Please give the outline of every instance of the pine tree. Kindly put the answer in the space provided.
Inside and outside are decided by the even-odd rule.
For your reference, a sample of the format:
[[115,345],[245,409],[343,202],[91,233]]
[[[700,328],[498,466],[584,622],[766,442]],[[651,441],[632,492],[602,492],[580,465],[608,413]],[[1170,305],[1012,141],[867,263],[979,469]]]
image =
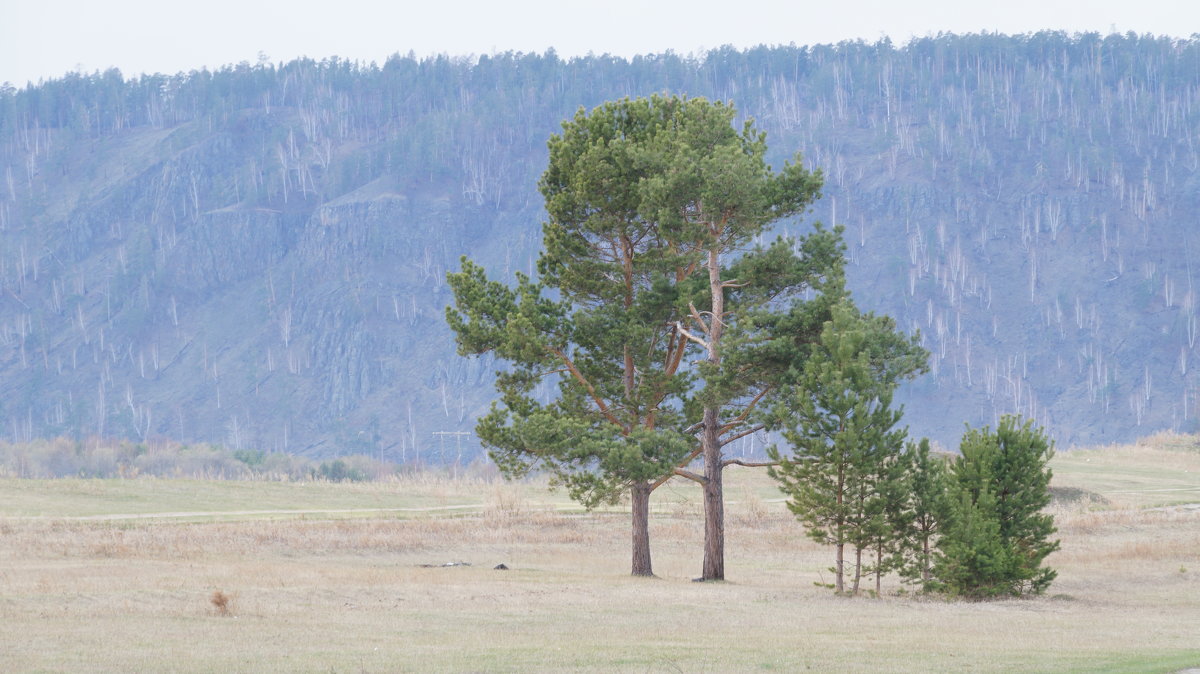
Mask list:
[[932,588],[945,590],[950,594],[978,598],[984,598],[1014,594],[1012,580],[1017,570],[1012,550],[1003,540],[996,511],[996,501],[989,484],[985,484],[973,494],[969,490],[958,489],[950,502],[948,527],[938,544],[938,553],[934,568],[935,581],[929,583]]
[[[496,378],[501,398],[476,429],[505,475],[519,475],[537,466],[549,471],[588,506],[629,490],[634,510],[634,574],[649,575],[647,519],[649,494],[675,474],[702,485],[705,513],[704,581],[724,579],[723,469],[755,463],[723,456],[722,447],[765,427],[753,419],[760,405],[778,394],[819,333],[832,305],[845,296],[841,233],[819,227],[807,236],[758,247],[756,241],[775,220],[803,212],[818,195],[821,177],[795,162],[774,173],[765,162],[765,138],[749,121],[737,131],[732,106],[694,98],[655,97],[614,103],[577,115],[550,143],[550,165],[540,182],[550,220],[544,227],[545,251],[539,261],[539,281],[518,274],[516,289],[488,280],[482,268],[464,259],[462,271],[448,276],[456,303],[446,314],[464,355],[492,352],[510,366]],[[547,404],[534,394],[544,381],[558,385],[559,398]],[[688,469],[697,457],[703,461],[703,474]]]
[[1044,559],[1059,547],[1059,542],[1049,540],[1056,530],[1051,515],[1041,512],[1050,501],[1049,486],[1051,475],[1048,465],[1054,447],[1041,428],[1034,428],[1031,420],[1021,421],[1018,417],[1004,416],[994,433],[988,427],[967,430],[960,445],[961,454],[950,465],[948,495],[950,506],[934,570],[937,580],[950,593],[973,597],[1014,596],[1043,593],[1056,576],[1056,570],[1041,566]]
[[[672,243],[658,221],[643,208],[645,180],[663,171],[662,157],[649,150],[654,136],[678,114],[679,99],[658,97],[609,103],[588,112],[581,110],[550,142],[550,162],[540,184],[550,218],[543,227],[545,249],[538,261],[539,281],[518,273],[515,289],[488,279],[483,269],[464,257],[461,271],[447,275],[456,302],[446,313],[463,356],[490,352],[510,365],[495,380],[500,397],[475,430],[504,474],[513,478],[536,468],[545,470],[579,502],[591,507],[629,493],[632,501],[632,574],[653,576],[648,531],[649,493],[671,475],[694,445],[681,410],[690,375],[681,368],[689,342],[675,331],[677,286],[693,269],[694,252]],[[558,388],[554,400],[539,400],[538,387]]]
[[900,574],[903,579],[927,587],[931,581],[936,539],[942,528],[948,506],[946,498],[947,485],[945,461],[931,454],[928,438],[922,438],[917,444],[909,443],[903,456],[908,492],[907,514],[901,551]]
[[806,525],[810,538],[835,547],[834,586],[838,593],[845,592],[846,545],[853,546],[856,559],[852,592],[857,594],[863,569],[862,552],[877,547],[880,552],[893,540],[889,511],[895,513],[902,472],[895,470],[906,431],[895,429],[902,412],[890,408],[893,392],[899,380],[921,370],[925,353],[913,340],[898,337],[888,320],[859,315],[847,301],[835,308],[797,380],[776,410],[792,452],[786,455],[774,446],[768,452],[780,464],[769,471],[789,497],[788,508]]
[[872,462],[875,468],[872,486],[875,495],[871,503],[870,542],[875,558],[869,569],[875,580],[875,593],[878,597],[882,591],[882,577],[889,572],[903,568],[904,552],[913,530],[912,488],[908,457],[900,446],[887,448],[887,453]]
[[[682,297],[678,308],[684,316],[675,327],[704,352],[696,373],[700,383],[687,408],[700,438],[692,457],[703,460],[702,474],[681,466],[675,473],[698,483],[703,491],[705,538],[701,580],[724,580],[724,517],[723,474],[727,465],[752,463],[724,457],[723,447],[760,429],[750,422],[759,405],[781,390],[781,378],[802,350],[817,337],[831,302],[843,296],[843,249],[840,232],[821,229],[799,240],[780,240],[764,248],[754,244],[771,225],[783,218],[805,212],[818,196],[823,177],[804,168],[800,156],[777,172],[765,163],[766,137],[748,119],[739,131],[733,124],[737,111],[730,105],[698,99],[685,99],[671,129],[656,138],[657,156],[668,157],[666,170],[646,181],[647,192],[662,224],[678,244],[696,252],[690,293]],[[802,294],[815,290],[816,300],[805,301]],[[758,357],[774,349],[775,360]],[[783,367],[773,367],[782,354]]]

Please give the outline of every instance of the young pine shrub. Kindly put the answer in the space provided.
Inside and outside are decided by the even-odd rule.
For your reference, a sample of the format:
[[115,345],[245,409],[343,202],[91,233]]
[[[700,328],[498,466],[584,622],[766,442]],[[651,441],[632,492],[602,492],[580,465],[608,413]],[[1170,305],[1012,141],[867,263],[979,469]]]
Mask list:
[[1044,559],[1059,547],[1059,541],[1049,539],[1056,530],[1052,515],[1041,512],[1050,502],[1049,484],[1051,472],[1047,465],[1053,454],[1053,447],[1041,428],[1033,428],[1032,421],[1021,422],[1017,417],[1005,416],[994,433],[988,428],[967,430],[960,447],[961,455],[952,462],[948,471],[946,520],[933,570],[933,586],[953,595],[971,598],[989,598],[1043,593],[1056,576],[1056,570],[1041,566]]

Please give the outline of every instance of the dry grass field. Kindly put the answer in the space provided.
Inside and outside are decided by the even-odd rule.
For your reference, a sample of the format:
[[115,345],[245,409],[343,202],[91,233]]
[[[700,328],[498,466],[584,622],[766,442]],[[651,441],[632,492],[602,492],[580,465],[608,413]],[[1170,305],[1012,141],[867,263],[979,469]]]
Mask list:
[[[1060,574],[1047,597],[989,603],[951,602],[900,595],[896,581],[886,583],[884,598],[839,598],[814,583],[828,580],[832,553],[809,542],[762,473],[730,469],[727,583],[692,583],[700,564],[701,527],[699,495],[689,484],[672,484],[655,493],[652,531],[657,579],[629,578],[627,516],[618,511],[584,514],[540,485],[425,477],[369,484],[317,484],[152,480],[0,480],[0,672],[163,672],[626,671],[649,672],[798,671],[986,671],[1171,672],[1200,666],[1200,507],[1200,459],[1193,440],[1170,435],[1143,446],[1059,453],[1053,464],[1064,501],[1054,506],[1063,547],[1048,560]],[[462,561],[470,566],[425,566]]]

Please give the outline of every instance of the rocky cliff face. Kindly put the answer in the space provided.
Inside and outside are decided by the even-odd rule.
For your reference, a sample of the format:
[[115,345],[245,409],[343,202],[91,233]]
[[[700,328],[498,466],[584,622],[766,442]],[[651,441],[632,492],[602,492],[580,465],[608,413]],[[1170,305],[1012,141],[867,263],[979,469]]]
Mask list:
[[[826,174],[827,188],[813,218],[845,224],[854,297],[866,308],[893,314],[934,352],[932,373],[903,391],[911,431],[952,445],[964,422],[987,424],[1006,411],[1036,417],[1064,444],[1123,440],[1161,428],[1195,428],[1196,271],[1190,261],[1200,200],[1200,43],[1115,37],[975,36],[918,41],[898,50],[887,44],[715,52],[695,61],[666,55],[633,61],[513,55],[470,61],[393,59],[381,69],[312,62],[125,81],[111,75],[68,78],[0,96],[0,424],[14,440],[56,434],[167,437],[322,456],[359,452],[391,459],[440,461],[479,451],[467,432],[492,397],[493,362],[458,358],[442,318],[448,295],[443,276],[466,253],[502,280],[532,268],[540,242],[541,208],[535,182],[545,164],[544,141],[578,106],[666,89],[731,99],[765,129],[777,163],[799,150]],[[781,230],[803,231],[808,221],[786,223]]]

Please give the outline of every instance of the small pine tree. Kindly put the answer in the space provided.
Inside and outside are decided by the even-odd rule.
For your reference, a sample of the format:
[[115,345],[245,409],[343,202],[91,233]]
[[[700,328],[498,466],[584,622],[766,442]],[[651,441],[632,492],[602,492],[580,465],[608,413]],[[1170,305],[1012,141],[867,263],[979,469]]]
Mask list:
[[1059,548],[1059,542],[1049,540],[1055,529],[1052,516],[1040,512],[1050,502],[1049,487],[1051,472],[1047,464],[1053,453],[1052,445],[1041,428],[1032,428],[1032,421],[1021,422],[1017,417],[1005,416],[994,433],[988,428],[967,430],[960,447],[962,454],[951,463],[948,479],[948,508],[946,527],[938,544],[939,552],[934,568],[937,583],[951,594],[981,598],[1042,593],[1056,577],[1055,570],[1041,566],[1046,556]]
[[916,444],[909,443],[902,457],[908,491],[907,516],[906,521],[902,523],[903,531],[899,565],[900,575],[905,581],[918,584],[927,589],[931,582],[936,539],[942,528],[948,506],[946,497],[947,485],[945,461],[931,454],[928,438],[924,438]]
[[939,551],[934,570],[937,579],[929,585],[944,590],[951,594],[977,598],[989,598],[1014,594],[1013,578],[1017,574],[1016,561],[1011,549],[1002,538],[996,510],[996,500],[986,484],[979,492],[973,495],[968,490],[958,490],[949,510],[949,525],[944,536],[939,541]]
[[820,338],[778,415],[785,421],[783,435],[793,447],[793,453],[784,457],[774,446],[767,451],[779,465],[770,471],[788,497],[788,508],[806,525],[810,538],[835,547],[835,591],[845,592],[845,547],[850,544],[856,556],[851,592],[857,594],[864,569],[862,552],[880,549],[893,539],[888,527],[888,506],[881,492],[895,492],[894,485],[880,486],[896,473],[891,468],[902,448],[906,431],[894,429],[902,414],[890,407],[897,380],[917,369],[924,352],[910,342],[897,352],[912,356],[913,367],[881,365],[872,359],[872,345],[880,343],[889,326],[869,316],[859,315],[848,303],[833,308],[833,319],[825,324]]
[[903,567],[904,555],[913,527],[912,490],[907,454],[902,450],[903,435],[896,435],[894,446],[874,464],[875,470],[873,483],[874,495],[871,504],[873,515],[870,531],[870,542],[875,558],[868,570],[874,575],[876,596],[881,595],[883,575]]

